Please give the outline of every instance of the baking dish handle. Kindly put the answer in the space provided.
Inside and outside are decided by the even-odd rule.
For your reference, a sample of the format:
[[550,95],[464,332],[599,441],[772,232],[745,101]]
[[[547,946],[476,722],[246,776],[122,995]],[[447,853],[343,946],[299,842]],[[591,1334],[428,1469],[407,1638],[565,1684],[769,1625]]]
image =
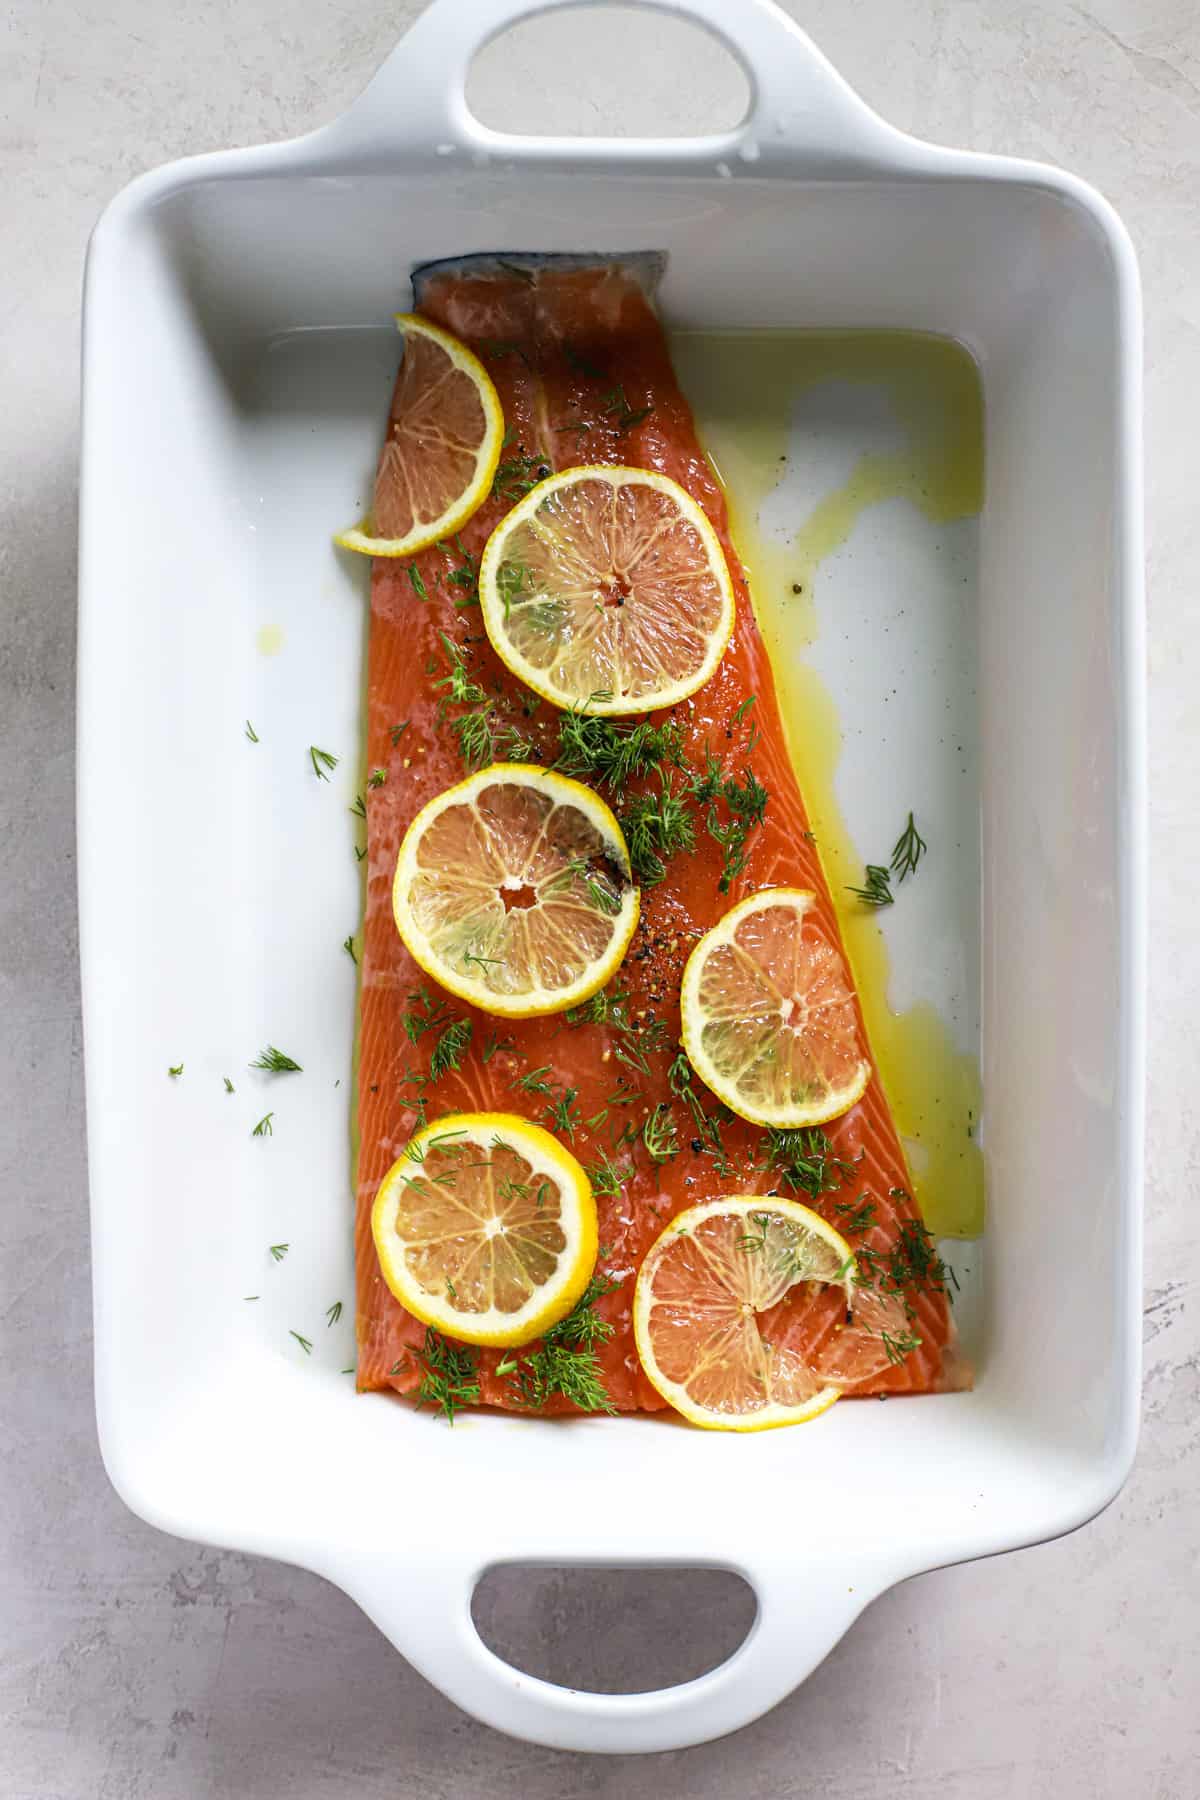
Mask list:
[[715,158],[726,175],[738,167],[828,173],[894,164],[898,149],[913,143],[879,118],[846,84],[803,31],[771,0],[634,0],[634,4],[692,21],[715,37],[741,65],[751,88],[746,118],[733,131],[681,139],[561,138],[500,133],[481,124],[468,109],[465,90],[470,63],[480,49],[516,22],[538,14],[601,4],[603,0],[469,0],[433,0],[346,114],[317,135],[324,156],[356,168],[434,163],[457,157],[509,167],[588,166],[619,155],[625,171],[640,165],[659,171],[713,169]]
[[753,1587],[758,1612],[747,1637],[731,1657],[698,1679],[657,1691],[622,1694],[577,1691],[522,1673],[491,1651],[480,1638],[471,1615],[471,1598],[485,1568],[444,1561],[434,1551],[400,1570],[390,1559],[365,1553],[328,1571],[420,1672],[465,1711],[502,1732],[553,1748],[596,1753],[645,1753],[683,1748],[733,1732],[765,1714],[805,1679],[834,1646],[865,1605],[896,1578],[897,1571],[867,1577],[857,1556],[852,1567],[830,1555],[819,1562],[787,1562],[783,1553],[769,1571],[740,1564],[733,1569]]

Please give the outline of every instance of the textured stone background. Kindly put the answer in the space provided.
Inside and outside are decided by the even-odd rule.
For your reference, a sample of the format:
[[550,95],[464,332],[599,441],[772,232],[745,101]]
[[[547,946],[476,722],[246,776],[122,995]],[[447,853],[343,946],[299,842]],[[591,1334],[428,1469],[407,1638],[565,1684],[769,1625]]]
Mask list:
[[[15,0],[0,27],[4,182],[0,203],[0,859],[0,1445],[4,1496],[0,1506],[0,1791],[11,1800],[188,1800],[243,1795],[307,1800],[678,1795],[765,1800],[827,1793],[851,1800],[1195,1798],[1200,1357],[1197,1298],[1198,1078],[1196,884],[1200,844],[1195,575],[1200,549],[1195,418],[1200,387],[1200,15],[1193,0],[984,0],[785,0],[843,72],[886,117],[929,138],[1056,160],[1098,184],[1124,213],[1141,255],[1147,298],[1152,828],[1151,1066],[1145,1431],[1135,1476],[1106,1516],[1066,1542],[918,1579],[876,1603],[803,1690],[735,1740],[641,1762],[575,1758],[506,1741],[463,1716],[406,1667],[346,1598],[309,1574],[168,1540],[129,1515],[106,1484],[93,1423],[72,825],[72,717],[79,282],[86,234],[109,196],[139,170],[193,151],[286,136],[332,117],[358,90],[419,6],[395,0]],[[682,53],[661,23],[608,45],[578,18],[487,52],[473,91],[496,123],[525,124],[536,92],[548,129],[704,124],[733,100],[722,59],[705,46]],[[680,1673],[679,1643],[731,1644],[745,1623],[744,1599],[720,1578],[609,1590],[551,1576],[498,1582],[484,1607],[496,1643],[584,1682],[640,1686]],[[567,41],[587,88],[556,94],[558,57]]]

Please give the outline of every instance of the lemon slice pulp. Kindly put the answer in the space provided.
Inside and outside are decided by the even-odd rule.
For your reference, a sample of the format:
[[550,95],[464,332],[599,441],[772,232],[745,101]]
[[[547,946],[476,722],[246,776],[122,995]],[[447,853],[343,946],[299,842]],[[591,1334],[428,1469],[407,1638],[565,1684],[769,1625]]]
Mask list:
[[489,495],[503,441],[503,416],[496,389],[479,359],[450,334],[413,313],[395,317],[406,341],[384,445],[378,464],[371,507],[359,524],[337,535],[335,541],[343,547],[371,556],[400,557],[414,554],[459,530]]
[[734,906],[696,945],[685,968],[681,992],[682,1036],[688,1058],[701,1078],[738,1116],[765,1126],[796,1127],[820,1124],[843,1114],[861,1098],[872,1072],[863,1050],[856,1010],[842,957],[811,915],[816,896],[807,890],[776,888],[761,891]]
[[494,529],[481,560],[479,590],[485,625],[491,642],[510,670],[541,696],[562,708],[583,707],[596,714],[635,714],[673,705],[698,689],[715,672],[733,627],[735,607],[730,575],[719,540],[702,509],[682,487],[665,475],[642,469],[599,465],[564,470],[537,485]]
[[591,1186],[581,1164],[545,1130],[513,1114],[479,1113],[446,1116],[416,1133],[382,1181],[372,1210],[372,1231],[382,1273],[393,1295],[416,1317],[458,1340],[493,1346],[521,1345],[541,1335],[573,1309],[588,1283],[597,1255],[597,1216]]
[[400,847],[393,890],[394,917],[402,939],[421,968],[452,993],[495,1015],[518,1017],[552,1013],[580,1003],[608,981],[623,958],[637,923],[640,896],[632,880],[628,850],[615,816],[600,798],[578,782],[530,764],[494,764],[434,798],[413,820]]

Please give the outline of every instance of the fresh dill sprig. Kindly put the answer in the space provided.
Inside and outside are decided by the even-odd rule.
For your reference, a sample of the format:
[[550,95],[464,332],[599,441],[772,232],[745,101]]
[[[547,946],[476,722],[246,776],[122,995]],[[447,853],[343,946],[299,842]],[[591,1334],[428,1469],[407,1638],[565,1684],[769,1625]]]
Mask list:
[[871,1228],[877,1221],[877,1203],[865,1193],[852,1201],[840,1201],[835,1203],[834,1210],[839,1215],[838,1227],[843,1233],[861,1235]]
[[[758,780],[753,770],[747,767],[742,782],[733,774],[727,775],[711,750],[707,750],[704,772],[693,776],[691,786],[696,802],[706,809],[705,823],[708,833],[723,850],[723,865],[718,884],[718,892],[727,893],[746,866],[749,836],[762,824],[769,799],[768,791]],[[723,804],[728,816],[722,820],[720,809]]]
[[915,872],[928,846],[915,827],[913,812],[909,811],[904,829],[894,845],[888,865],[866,865],[863,887],[850,887],[848,891],[854,894],[863,904],[874,907],[882,907],[895,903],[890,884],[893,876],[898,884]]
[[422,1349],[419,1354],[422,1372],[417,1392],[417,1407],[428,1404],[440,1410],[451,1425],[458,1410],[479,1401],[480,1391],[475,1354],[467,1347],[451,1343],[432,1327],[427,1327]]
[[392,746],[396,748],[404,734],[409,728],[411,721],[405,720],[389,727],[389,734]]
[[649,1077],[652,1071],[648,1056],[665,1048],[670,1035],[664,1020],[650,1020],[640,1025],[629,1021],[625,1006],[615,1008],[609,1023],[618,1035],[612,1051],[618,1060],[642,1076]]
[[553,767],[573,776],[590,775],[607,782],[619,799],[630,779],[650,774],[666,765],[681,769],[683,738],[680,726],[670,718],[658,727],[646,721],[630,724],[590,714],[589,707],[595,702],[610,699],[610,694],[597,692],[578,708],[562,714],[559,727],[560,749]]
[[647,1116],[642,1127],[642,1141],[653,1162],[661,1165],[672,1159],[678,1152],[679,1147],[676,1122],[668,1102],[659,1102]]
[[[955,1273],[938,1253],[927,1229],[919,1219],[910,1218],[903,1221],[896,1241],[884,1252],[863,1245],[857,1252],[858,1283],[901,1298],[910,1317],[916,1316],[912,1300],[919,1294],[940,1294],[949,1297],[958,1284]],[[893,1198],[910,1199],[902,1189],[892,1189]]]
[[923,1340],[919,1333],[912,1331],[894,1334],[884,1330],[881,1334],[881,1340],[889,1362],[894,1365],[900,1364],[906,1355],[921,1346]]
[[416,597],[423,602],[428,602],[428,592],[419,567],[414,563],[410,563],[407,567],[407,572]]
[[373,768],[368,777],[367,784],[368,788],[378,788],[385,784],[387,777],[387,769],[382,767]]
[[577,1089],[571,1086],[558,1098],[549,1102],[544,1111],[552,1127],[565,1134],[573,1143],[576,1129],[581,1122],[579,1109],[577,1105]]
[[895,900],[890,888],[890,875],[887,867],[880,865],[866,865],[864,883],[861,887],[851,886],[847,889],[864,904],[873,907],[891,906]]
[[488,1064],[494,1055],[501,1051],[507,1051],[515,1048],[515,1040],[510,1036],[502,1037],[494,1032],[483,1047],[481,1054],[481,1060],[484,1065]]
[[[459,592],[455,599],[456,609],[479,605],[478,584],[479,560],[466,551],[459,535],[455,534],[451,540],[455,551],[462,561],[451,568],[446,577],[446,584],[458,588]],[[440,547],[453,564],[453,555],[448,545],[444,543]]]
[[258,1058],[249,1065],[252,1068],[274,1073],[291,1072],[302,1072],[302,1066],[272,1045],[268,1045]]
[[615,917],[620,913],[622,905],[622,893],[616,886],[604,865],[604,860],[600,858],[600,874],[592,872],[592,859],[576,857],[569,860],[543,887],[542,892],[548,897],[567,893],[576,879],[580,882],[594,908],[606,916]]
[[766,1139],[766,1158],[763,1166],[777,1173],[781,1182],[792,1189],[802,1191],[814,1198],[839,1187],[853,1175],[855,1164],[836,1155],[830,1139],[821,1127],[794,1128],[768,1128]]
[[320,748],[310,745],[309,754],[313,769],[318,779],[325,781],[329,781],[329,772],[337,767],[339,759],[336,755]]
[[235,1091],[234,1085],[228,1076],[223,1076],[225,1093],[232,1095]]
[[245,722],[245,728],[244,735],[251,743],[258,743],[260,740],[251,722],[247,719]]
[[353,934],[349,934],[343,942],[343,948],[350,956],[353,962],[357,965],[357,956],[355,948]]
[[254,1137],[266,1137],[273,1136],[273,1112],[268,1112],[254,1127],[251,1134]]
[[655,886],[665,878],[668,858],[680,852],[690,852],[695,846],[695,827],[683,794],[674,791],[665,772],[660,772],[661,787],[658,793],[647,791],[631,798],[619,817],[629,850],[633,874],[645,886]]
[[184,1071],[184,1065],[181,1061],[180,1065],[168,1066],[168,1076],[174,1079],[181,1077]]
[[290,1243],[282,1243],[269,1246],[269,1253],[275,1262],[281,1262],[287,1254],[290,1248]]
[[915,873],[922,856],[928,847],[915,826],[913,814],[910,810],[904,829],[893,848],[890,867],[898,882],[902,882],[908,875]]
[[538,482],[548,477],[551,472],[550,466],[543,458],[530,456],[515,438],[506,432],[504,448],[510,452],[498,465],[491,492],[493,497],[504,501],[510,506],[527,495]]
[[540,1348],[530,1353],[516,1352],[515,1379],[521,1403],[536,1410],[558,1394],[585,1412],[616,1412],[605,1388],[595,1347],[611,1338],[614,1327],[595,1312],[595,1302],[621,1284],[599,1272],[593,1276],[573,1311],[546,1332]]
[[400,1022],[410,1043],[415,1045],[426,1032],[439,1028],[446,1022],[447,1016],[443,1002],[440,996],[435,1000],[430,997],[428,990],[422,988],[408,994],[408,1009],[400,1015]]
[[354,803],[348,808],[355,816],[365,820],[367,816],[364,794],[360,794],[356,796]]
[[288,1332],[297,1342],[304,1351],[306,1355],[310,1355],[312,1350],[312,1342],[294,1330]]
[[450,706],[464,706],[469,709],[449,722],[448,728],[457,741],[461,755],[468,768],[475,770],[499,760],[519,762],[535,760],[534,744],[515,725],[501,721],[496,716],[496,702],[469,673],[463,649],[444,633],[438,635],[448,660],[448,673],[433,684],[441,693],[437,714],[438,726],[446,721]]
[[464,971],[469,971],[472,966],[477,967],[483,975],[489,967],[503,966],[505,959],[486,957],[468,949],[464,949],[462,953],[462,960]]
[[339,1300],[333,1303],[326,1311],[327,1328],[331,1327],[340,1319],[343,1309],[343,1303]]
[[585,1165],[585,1171],[592,1185],[594,1193],[599,1196],[607,1195],[618,1196],[633,1171],[619,1169],[612,1162],[607,1152],[601,1151],[598,1160],[594,1163]]
[[525,1093],[553,1097],[556,1091],[556,1084],[546,1079],[551,1072],[551,1065],[542,1065],[515,1078],[514,1084]]
[[430,1064],[430,1077],[435,1081],[448,1072],[459,1070],[472,1035],[473,1023],[471,1019],[460,1019],[451,1022],[443,1028],[433,1048]]
[[564,1016],[568,1025],[575,1026],[586,1023],[599,1024],[608,1023],[614,1011],[624,1005],[628,995],[614,982],[608,987],[600,989],[586,1001],[567,1010]]

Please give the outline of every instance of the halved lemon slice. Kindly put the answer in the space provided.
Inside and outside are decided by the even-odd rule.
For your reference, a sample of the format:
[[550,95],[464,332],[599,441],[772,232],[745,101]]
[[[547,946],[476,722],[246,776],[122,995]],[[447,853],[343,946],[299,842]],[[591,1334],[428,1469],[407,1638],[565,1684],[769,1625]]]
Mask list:
[[371,508],[358,525],[335,536],[336,543],[370,556],[401,557],[420,551],[459,530],[489,495],[499,458],[505,425],[496,389],[479,359],[453,336],[415,314],[399,314],[395,322],[405,336],[404,351],[391,408],[386,441],[378,463]]
[[751,1431],[804,1422],[826,1411],[841,1394],[839,1381],[860,1380],[884,1367],[909,1340],[895,1334],[903,1331],[904,1314],[899,1302],[857,1289],[855,1256],[842,1236],[815,1212],[797,1202],[768,1196],[733,1196],[698,1205],[678,1215],[651,1247],[637,1277],[633,1313],[637,1349],[646,1375],[665,1400],[691,1422],[709,1429]]
[[701,507],[668,476],[642,469],[599,465],[567,469],[538,484],[494,529],[481,560],[479,588],[485,626],[498,655],[525,684],[560,708],[586,707],[595,714],[634,714],[671,706],[699,688],[715,672],[733,628],[735,605],[730,575],[719,540]]
[[798,1128],[822,1123],[843,1114],[861,1098],[872,1072],[862,1049],[857,1015],[841,954],[811,916],[816,896],[805,889],[775,888],[758,892],[734,906],[696,945],[685,968],[681,992],[682,1037],[687,1056],[700,1077],[736,1114],[756,1124]]
[[547,1131],[513,1114],[479,1113],[446,1116],[416,1133],[382,1181],[372,1210],[372,1230],[382,1272],[391,1292],[414,1316],[457,1339],[485,1345],[520,1345],[541,1335],[570,1311],[586,1288],[597,1255],[597,1217],[591,1186],[581,1165]]
[[436,797],[413,819],[400,848],[393,890],[394,917],[402,939],[421,968],[451,992],[493,1014],[518,1017],[553,1013],[582,1002],[609,980],[622,960],[637,923],[640,895],[632,880],[628,849],[615,816],[599,797],[576,781],[530,764],[493,764]]

